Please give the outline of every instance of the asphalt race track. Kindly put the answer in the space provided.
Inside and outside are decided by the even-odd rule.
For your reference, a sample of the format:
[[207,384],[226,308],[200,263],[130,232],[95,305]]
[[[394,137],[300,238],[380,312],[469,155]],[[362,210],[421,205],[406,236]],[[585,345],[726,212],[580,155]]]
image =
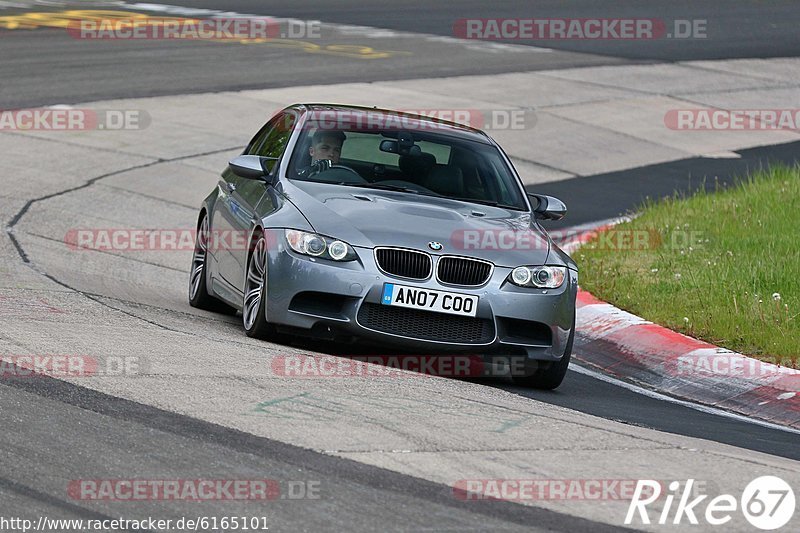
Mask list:
[[[778,475],[796,485],[800,475],[800,434],[656,397],[575,368],[556,392],[530,391],[500,379],[470,381],[412,376],[303,381],[269,374],[273,358],[301,354],[350,354],[352,349],[293,339],[278,345],[245,338],[238,319],[190,309],[184,294],[190,253],[119,254],[73,252],[63,243],[66,229],[86,227],[193,228],[199,203],[216,181],[215,174],[254,132],[248,110],[272,106],[254,91],[315,85],[321,101],[330,85],[703,60],[800,57],[800,8],[791,2],[618,2],[608,9],[590,1],[536,3],[496,2],[351,2],[230,0],[225,2],[176,0],[170,5],[323,21],[322,38],[299,46],[253,46],[239,43],[89,42],[73,39],[61,28],[2,29],[2,18],[71,9],[135,9],[132,2],[0,2],[0,110],[109,101],[154,102],[154,124],[136,144],[107,144],[101,132],[76,137],[0,131],[3,188],[0,192],[0,354],[68,353],[137,358],[140,372],[61,380],[46,376],[0,378],[0,517],[105,519],[258,516],[274,531],[607,531],[623,529],[625,501],[463,501],[452,486],[459,480],[508,478],[589,479],[699,479],[714,493],[737,493],[757,475]],[[718,176],[731,183],[749,167],[798,159],[797,142],[742,150],[737,158],[695,157],[527,186],[563,198],[572,212],[557,228],[609,219],[634,209],[644,200],[702,187],[702,176]],[[545,17],[649,17],[709,20],[709,40],[598,43],[573,41],[469,42],[452,38],[453,21],[464,18]],[[266,501],[118,501],[77,498],[70,484],[85,479],[264,479],[278,480],[281,497]],[[224,113],[239,113],[243,123],[214,132]],[[750,531],[749,524],[738,516],[730,531]],[[209,99],[209,108],[198,107],[187,95]],[[229,92],[250,90],[238,99]]]
[[[800,43],[795,33],[800,17],[792,1],[705,2],[701,9],[695,2],[615,2],[613,7],[595,8],[592,2],[537,2],[535,14],[528,5],[513,1],[441,3],[435,6],[420,0],[399,3],[383,0],[364,6],[358,1],[329,2],[317,1],[286,2],[234,0],[224,2],[183,0],[164,4],[336,23],[356,28],[348,32],[323,32],[324,44],[368,47],[375,50],[400,52],[384,61],[371,63],[368,71],[350,57],[315,52],[288,54],[279,49],[250,46],[209,47],[206,43],[126,43],[123,51],[115,43],[101,47],[67,37],[64,31],[41,28],[35,32],[4,32],[0,95],[6,108],[143,96],[314,84],[452,76],[629,63],[709,59],[798,56]],[[664,20],[709,19],[708,38],[691,40],[615,41],[591,41],[547,40],[506,42],[510,48],[491,51],[491,47],[503,42],[487,42],[488,51],[475,50],[443,40],[453,36],[453,23],[460,18],[555,17],[601,16],[608,17],[657,17]],[[83,3],[51,2],[42,4],[81,8],[88,6],[112,9],[114,2],[88,1]],[[397,32],[357,31],[358,27],[389,28]],[[19,13],[19,9],[8,7],[1,15]],[[538,53],[537,48],[552,50]]]
[[[364,6],[357,1],[327,2],[321,0],[299,2],[289,7],[281,2],[252,0],[233,0],[225,3],[225,9],[283,17],[291,17],[365,26],[370,26],[444,36],[452,36],[454,21],[463,18],[499,18],[528,17],[579,18],[583,17],[658,18],[666,20],[708,19],[708,41],[697,40],[681,43],[655,40],[647,42],[629,40],[607,43],[599,50],[597,44],[587,41],[542,39],[518,41],[524,44],[568,51],[650,61],[676,61],[680,60],[796,56],[800,50],[800,45],[794,31],[799,16],[792,1],[768,2],[749,1],[729,2],[714,0],[699,4],[690,0],[666,2],[629,0],[600,5],[592,0],[582,0],[565,3],[558,0],[546,0],[524,5],[512,0],[504,0],[488,3],[477,0],[433,4],[419,0],[398,3],[387,0],[379,0]],[[219,8],[213,0],[184,0],[173,3],[191,7]]]

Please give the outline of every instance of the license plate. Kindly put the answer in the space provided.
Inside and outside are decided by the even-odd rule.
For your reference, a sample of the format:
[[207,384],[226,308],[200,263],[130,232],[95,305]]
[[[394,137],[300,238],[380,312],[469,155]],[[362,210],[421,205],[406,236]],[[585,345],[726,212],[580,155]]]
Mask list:
[[394,284],[386,283],[383,289],[382,304],[464,316],[476,317],[479,297],[478,296],[420,288]]

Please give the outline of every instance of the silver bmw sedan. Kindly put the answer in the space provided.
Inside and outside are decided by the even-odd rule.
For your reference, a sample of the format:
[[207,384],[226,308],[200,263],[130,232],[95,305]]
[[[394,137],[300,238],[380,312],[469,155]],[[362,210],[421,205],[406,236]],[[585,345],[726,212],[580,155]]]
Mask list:
[[200,209],[189,287],[190,305],[203,309],[241,314],[246,335],[266,340],[285,333],[339,341],[367,342],[433,356],[457,353],[478,355],[494,367],[506,365],[516,383],[549,390],[560,385],[567,371],[574,336],[577,265],[550,238],[540,221],[562,219],[567,209],[557,198],[527,193],[509,158],[494,140],[480,130],[438,119],[382,109],[322,104],[297,104],[278,112],[255,136],[241,155],[231,161]]

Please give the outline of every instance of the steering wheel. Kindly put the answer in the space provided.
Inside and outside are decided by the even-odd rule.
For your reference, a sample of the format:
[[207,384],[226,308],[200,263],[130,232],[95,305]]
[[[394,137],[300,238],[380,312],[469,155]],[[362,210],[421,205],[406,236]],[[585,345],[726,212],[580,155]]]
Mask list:
[[318,160],[313,162],[310,168],[309,177],[333,171],[320,181],[329,182],[368,183],[365,179],[353,169],[347,166],[338,164],[333,164],[328,160]]
[[350,172],[351,173],[358,177],[359,181],[362,182],[367,182],[360,174],[350,167],[343,165],[340,164],[330,165],[330,169],[339,169]]

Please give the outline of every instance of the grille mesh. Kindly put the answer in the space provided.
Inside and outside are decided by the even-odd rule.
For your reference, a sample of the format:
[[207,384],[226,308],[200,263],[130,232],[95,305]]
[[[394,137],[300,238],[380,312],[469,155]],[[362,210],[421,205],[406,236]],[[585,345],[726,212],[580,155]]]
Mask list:
[[481,261],[466,258],[448,257],[443,257],[438,261],[437,272],[439,280],[444,283],[469,286],[477,286],[487,282],[491,273],[491,264]]
[[397,276],[414,279],[425,279],[429,277],[431,273],[431,261],[430,257],[427,253],[398,249],[382,248],[376,250],[376,259],[379,267],[386,273]]
[[371,303],[364,303],[358,313],[358,321],[362,326],[378,331],[417,339],[468,344],[484,344],[489,343],[493,340],[495,335],[493,322],[485,319],[458,316]]

